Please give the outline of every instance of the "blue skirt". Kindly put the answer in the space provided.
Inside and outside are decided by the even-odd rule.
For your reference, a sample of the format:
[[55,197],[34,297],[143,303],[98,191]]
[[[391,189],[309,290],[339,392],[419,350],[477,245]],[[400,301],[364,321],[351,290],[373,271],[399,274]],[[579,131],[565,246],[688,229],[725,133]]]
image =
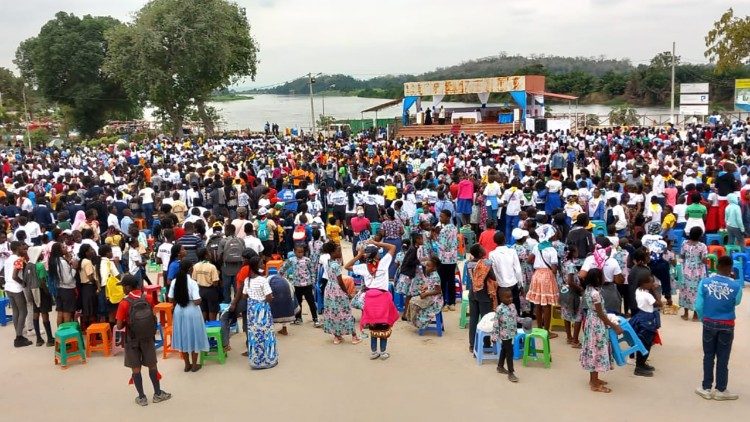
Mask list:
[[203,317],[200,308],[191,301],[185,308],[175,304],[173,320],[173,332],[172,347],[180,352],[191,353],[209,350],[209,344],[205,329]]
[[[396,247],[396,253],[400,252],[402,247],[402,239],[396,238],[384,238],[383,241]],[[395,277],[398,266],[394,258],[391,262],[389,269],[389,279],[394,280],[395,282]]]
[[560,198],[560,194],[557,192],[550,192],[547,196],[547,200],[545,204],[544,210],[546,215],[551,216],[555,209],[562,208],[562,203]]
[[458,199],[456,203],[456,211],[458,214],[462,214],[467,215],[472,213],[472,200],[468,199]]
[[276,338],[273,329],[273,320],[270,305],[265,301],[260,301],[248,298],[247,311],[248,356],[251,368],[256,369],[265,369],[275,367],[278,363],[278,356],[276,346]]

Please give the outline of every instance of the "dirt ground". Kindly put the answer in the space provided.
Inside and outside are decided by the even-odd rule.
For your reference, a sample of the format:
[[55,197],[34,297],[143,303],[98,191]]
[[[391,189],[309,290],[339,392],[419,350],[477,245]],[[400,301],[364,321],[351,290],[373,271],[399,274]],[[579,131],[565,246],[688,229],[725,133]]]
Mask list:
[[[358,345],[347,343],[332,345],[332,338],[312,326],[308,313],[303,326],[291,326],[289,337],[278,336],[279,366],[270,370],[253,371],[240,353],[243,349],[242,336],[233,336],[231,353],[225,365],[209,362],[199,373],[182,373],[182,361],[175,355],[159,362],[163,389],[173,394],[172,400],[142,408],[134,404],[135,389],[127,384],[130,371],[124,367],[122,354],[106,358],[96,353],[85,365],[75,364],[65,371],[53,365],[52,348],[30,346],[19,350],[12,347],[13,326],[0,327],[0,365],[2,420],[17,421],[50,420],[51,414],[78,421],[159,420],[211,420],[240,417],[242,413],[255,420],[263,419],[316,421],[455,420],[469,416],[474,420],[521,415],[559,421],[601,418],[614,421],[735,419],[750,412],[750,365],[748,361],[750,331],[750,289],[746,289],[746,300],[738,310],[738,320],[730,365],[730,389],[742,396],[735,402],[706,401],[693,393],[702,378],[701,323],[685,322],[677,316],[664,316],[661,332],[664,345],[654,347],[650,361],[657,369],[652,379],[634,377],[631,364],[602,375],[614,392],[610,394],[591,393],[588,388],[588,374],[580,368],[577,351],[565,345],[564,335],[552,341],[553,367],[524,367],[516,360],[517,385],[496,373],[494,361],[478,366],[468,351],[468,330],[458,328],[458,312],[445,313],[447,327],[443,338],[431,333],[419,337],[415,328],[399,321],[387,346],[392,358],[386,361],[369,361],[369,338]],[[150,381],[144,376],[144,386],[149,399],[153,392]]]

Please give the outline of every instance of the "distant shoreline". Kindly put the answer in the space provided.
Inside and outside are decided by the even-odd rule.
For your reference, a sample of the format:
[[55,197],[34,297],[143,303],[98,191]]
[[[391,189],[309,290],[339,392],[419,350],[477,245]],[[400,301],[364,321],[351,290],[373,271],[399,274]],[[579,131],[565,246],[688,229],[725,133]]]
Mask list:
[[223,94],[219,95],[211,96],[209,100],[211,102],[223,102],[236,101],[251,100],[255,98],[251,95],[239,94]]

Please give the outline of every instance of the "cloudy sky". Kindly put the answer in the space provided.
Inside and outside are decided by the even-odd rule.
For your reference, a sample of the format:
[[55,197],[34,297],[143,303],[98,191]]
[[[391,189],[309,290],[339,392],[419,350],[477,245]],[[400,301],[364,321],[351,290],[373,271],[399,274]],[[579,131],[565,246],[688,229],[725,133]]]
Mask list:
[[[658,52],[670,49],[672,40],[677,42],[677,53],[687,62],[703,62],[704,37],[714,21],[731,5],[739,15],[750,15],[750,0],[544,0],[533,2],[489,0],[238,0],[247,10],[253,34],[260,46],[260,64],[256,81],[243,83],[248,86],[265,86],[293,79],[308,72],[345,73],[362,79],[385,74],[418,73],[468,60],[506,52],[512,54],[547,54],[628,58],[637,64],[646,62]],[[126,22],[147,0],[0,0],[0,66],[16,69],[12,62],[16,48],[21,41],[37,34],[41,26],[60,9],[74,14],[110,15]]]

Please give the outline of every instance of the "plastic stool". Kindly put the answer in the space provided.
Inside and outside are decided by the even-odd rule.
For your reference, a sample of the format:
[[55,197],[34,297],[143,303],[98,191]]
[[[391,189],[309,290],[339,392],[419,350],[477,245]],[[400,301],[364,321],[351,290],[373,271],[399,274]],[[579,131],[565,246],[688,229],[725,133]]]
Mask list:
[[[513,345],[514,355],[513,359],[518,360],[522,359],[523,355],[524,344],[526,335],[524,329],[517,329],[517,333],[514,338]],[[530,353],[535,356],[536,353],[535,350],[531,350]]]
[[734,256],[735,253],[740,253],[742,252],[742,248],[738,245],[730,244],[731,245],[727,245],[724,247],[727,255]]
[[167,302],[157,303],[153,308],[155,313],[158,317],[159,322],[162,326],[166,327],[172,325],[173,312],[174,304]]
[[206,333],[209,339],[216,342],[216,351],[211,350],[207,352],[202,351],[200,354],[200,363],[202,366],[205,360],[217,360],[220,364],[224,364],[226,360],[226,355],[224,351],[223,346],[220,327],[206,325]]
[[159,302],[166,302],[167,287],[161,287],[159,294]]
[[[86,364],[86,357],[85,344],[81,332],[71,327],[62,329],[58,329],[55,334],[55,352],[54,361],[55,365],[60,364],[63,369],[67,369],[69,359],[79,359],[82,363]],[[68,350],[68,346],[73,346],[72,350]]]
[[111,355],[114,356],[120,352],[124,352],[124,344],[126,332],[125,328],[119,330],[116,325],[112,327],[111,338]]
[[500,355],[500,348],[501,346],[499,342],[492,342],[491,347],[487,348],[484,347],[484,337],[490,337],[491,335],[480,330],[477,330],[475,335],[474,348],[474,355],[478,365],[482,365],[484,360],[498,360]]
[[468,316],[469,312],[469,308],[468,291],[464,291],[462,296],[459,319],[459,328],[464,329],[467,327],[469,320]]
[[434,331],[437,333],[438,337],[442,337],[442,334],[444,330],[442,311],[437,313],[434,319],[434,327],[432,322],[426,327],[418,330],[419,336],[423,336],[426,331]]
[[[86,356],[90,357],[92,352],[102,352],[105,357],[110,355],[110,340],[109,335],[110,331],[110,327],[109,323],[95,323],[88,326],[86,330]],[[96,335],[100,336],[100,344],[93,344],[98,340]]]
[[147,296],[151,296],[152,300],[153,305],[160,303],[160,299],[159,299],[161,288],[162,287],[157,284],[151,285],[146,285],[144,284],[143,288],[144,292]]
[[[645,355],[649,353],[645,348],[632,327],[626,319],[622,317],[619,317],[619,325],[623,332],[622,336],[618,337],[614,330],[610,328],[608,330],[610,343],[612,347],[612,354],[618,366],[624,366],[627,360],[627,356],[636,352],[639,352]],[[621,349],[620,344],[622,342],[626,342],[629,346],[625,349]]]
[[176,350],[172,349],[173,327],[170,325],[162,327],[162,351],[163,359],[167,359],[170,353],[180,353]]
[[717,255],[708,253],[706,256],[705,261],[707,266],[708,272],[716,272],[716,270],[718,259]]
[[744,283],[744,276],[745,278],[744,270],[744,266],[741,261],[735,261],[737,260],[733,261],[733,267],[734,279],[740,283]]
[[565,328],[565,322],[561,315],[561,306],[553,306],[551,310],[550,332],[556,327],[560,327]]
[[727,253],[724,246],[718,245],[709,245],[708,244],[707,249],[708,254],[713,254],[717,256],[717,258],[719,258],[725,255],[727,255]]
[[[526,334],[524,341],[523,366],[528,366],[528,361],[537,362],[543,362],[546,368],[550,368],[551,364],[551,358],[549,338],[549,334],[546,330],[538,328],[533,328],[530,334]],[[541,340],[543,348],[538,350],[535,343],[537,338]]]
[[722,234],[718,233],[709,233],[705,235],[706,239],[706,244],[707,246],[711,246],[715,241],[718,245],[722,245],[724,243],[722,239]]
[[156,330],[159,334],[158,338],[155,337],[154,341],[155,349],[161,348],[163,346],[164,342],[164,333],[163,328],[161,324],[157,322],[156,325]]
[[282,266],[283,262],[282,260],[271,260],[267,262],[266,261],[265,270],[265,274],[266,276],[270,275],[269,270],[272,268],[276,268],[278,274],[278,269]]
[[7,297],[3,297],[1,298],[0,299],[0,326],[5,326],[10,322],[12,322],[12,315],[10,315],[6,313],[6,309],[9,303],[9,299]]
[[682,269],[682,264],[678,263],[673,267],[674,269],[674,277],[679,286],[683,286],[684,284],[684,275]]
[[405,307],[405,297],[403,294],[399,293],[394,293],[393,298],[394,296],[394,304],[399,312],[403,312]]

